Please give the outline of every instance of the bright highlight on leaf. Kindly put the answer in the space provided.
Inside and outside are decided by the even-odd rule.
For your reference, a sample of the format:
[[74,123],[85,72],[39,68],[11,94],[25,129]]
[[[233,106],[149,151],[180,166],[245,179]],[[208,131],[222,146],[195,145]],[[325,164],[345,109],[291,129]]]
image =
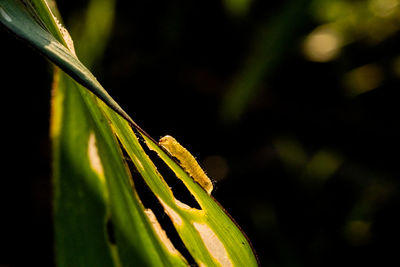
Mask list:
[[3,9],[3,8],[0,7],[0,13],[5,20],[9,22],[13,21],[12,20],[9,16]]

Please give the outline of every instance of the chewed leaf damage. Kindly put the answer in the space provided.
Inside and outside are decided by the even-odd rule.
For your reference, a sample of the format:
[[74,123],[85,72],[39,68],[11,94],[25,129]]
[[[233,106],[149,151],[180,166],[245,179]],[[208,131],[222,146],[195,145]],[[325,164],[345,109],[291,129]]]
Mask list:
[[232,262],[228,255],[227,251],[225,247],[221,241],[211,228],[206,224],[194,222],[193,224],[196,229],[201,237],[207,249],[213,257],[214,258],[224,267],[229,267],[233,266]]
[[161,241],[165,246],[170,253],[175,254],[180,254],[178,250],[176,250],[176,249],[168,237],[166,233],[162,228],[152,210],[151,209],[147,209],[146,208],[145,213],[149,219],[154,229]]
[[104,183],[104,172],[100,157],[99,156],[97,147],[95,134],[92,131],[89,136],[88,143],[88,155],[91,168],[97,173],[99,177]]

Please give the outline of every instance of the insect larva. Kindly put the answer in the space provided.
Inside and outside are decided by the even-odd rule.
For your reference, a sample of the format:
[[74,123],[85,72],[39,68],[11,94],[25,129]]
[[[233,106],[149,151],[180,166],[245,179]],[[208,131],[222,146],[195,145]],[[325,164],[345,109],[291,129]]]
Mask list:
[[194,157],[182,146],[176,141],[176,139],[168,135],[163,137],[159,141],[159,143],[169,154],[177,159],[183,168],[193,179],[196,182],[210,195],[213,189],[213,185],[211,181],[200,166]]

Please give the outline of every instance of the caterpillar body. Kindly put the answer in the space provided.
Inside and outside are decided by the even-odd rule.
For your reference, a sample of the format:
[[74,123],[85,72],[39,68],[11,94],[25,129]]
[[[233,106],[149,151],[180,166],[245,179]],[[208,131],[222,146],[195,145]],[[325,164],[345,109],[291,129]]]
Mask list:
[[196,182],[210,195],[213,189],[213,184],[210,179],[203,170],[200,166],[196,160],[190,153],[190,152],[177,142],[176,139],[168,135],[163,137],[159,141],[159,143],[169,154],[177,159],[183,168],[193,179]]

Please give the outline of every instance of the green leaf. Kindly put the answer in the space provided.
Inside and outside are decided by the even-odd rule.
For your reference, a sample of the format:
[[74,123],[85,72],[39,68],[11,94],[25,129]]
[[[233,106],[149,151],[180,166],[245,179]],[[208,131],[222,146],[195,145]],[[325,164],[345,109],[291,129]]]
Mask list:
[[[92,169],[90,157],[95,157],[93,152],[89,153],[90,149],[95,150],[100,140],[94,131],[93,120],[88,114],[76,83],[63,73],[58,73],[59,79],[53,89],[57,96],[53,101],[52,135],[53,139],[53,163],[55,191],[54,209],[55,237],[56,244],[57,266],[87,266],[91,265],[102,266],[118,266],[118,257],[115,257],[115,250],[107,238],[106,223],[110,216],[110,211],[108,207],[108,192],[105,182],[104,171],[99,171],[99,167]],[[79,252],[85,250],[85,255]],[[64,129],[76,129],[68,131]]]
[[[128,266],[176,266],[185,265],[184,259],[177,253],[170,253],[158,236],[139,199],[132,187],[130,173],[124,161],[116,138],[102,112],[96,105],[97,99],[89,92],[62,72],[55,88],[57,97],[53,101],[53,116],[52,135],[54,147],[54,172],[56,188],[55,211],[57,262],[60,266],[91,266]],[[112,231],[115,231],[115,241],[112,242]]]
[[[53,161],[55,192],[55,232],[57,265],[62,266],[185,266],[189,263],[174,246],[160,225],[154,212],[142,203],[142,196],[138,194],[136,182],[142,179],[170,219],[180,238],[196,263],[201,266],[256,266],[257,262],[249,242],[233,221],[219,204],[200,186],[168,155],[163,151],[155,141],[136,125],[133,121],[108,94],[84,65],[77,58],[65,29],[61,28],[44,1],[30,1],[25,5],[18,1],[2,0],[0,4],[0,20],[12,32],[36,48],[64,71],[55,67],[52,97],[51,135],[53,144]],[[160,158],[184,184],[199,204],[201,209],[192,208],[176,199],[173,192],[150,158],[152,153]],[[136,170],[130,169],[125,158],[125,151]],[[58,35],[57,31],[61,33],[62,41]]]

